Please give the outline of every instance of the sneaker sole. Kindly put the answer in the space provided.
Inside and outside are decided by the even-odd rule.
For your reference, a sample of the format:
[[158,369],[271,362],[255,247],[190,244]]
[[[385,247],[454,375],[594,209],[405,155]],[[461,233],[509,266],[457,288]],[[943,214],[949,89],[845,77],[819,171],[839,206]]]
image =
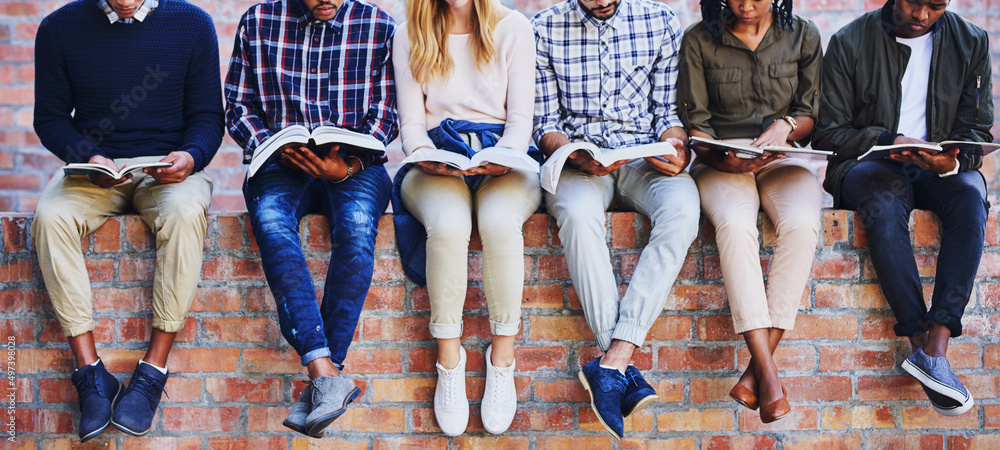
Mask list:
[[936,380],[908,360],[904,360],[901,366],[903,370],[912,376],[929,389],[942,395],[952,399],[962,404],[971,403],[972,399],[971,392],[967,395],[963,394],[958,390],[950,386],[944,384]]
[[282,421],[282,425],[296,432],[309,436],[305,427],[300,425],[291,423],[286,420]]
[[942,407],[938,405],[931,401],[931,404],[934,410],[939,414],[946,416],[956,416],[961,415],[969,411],[974,405],[974,400],[970,394],[969,401],[957,407]]
[[[111,425],[112,420],[109,416],[108,422],[98,429],[83,437],[81,437],[81,443],[85,442],[91,439],[104,431]],[[114,408],[122,393],[124,388],[120,382],[118,382],[118,389],[114,397],[111,401],[112,409],[112,418],[113,416]]]
[[307,435],[314,438],[323,438],[323,430],[330,424],[346,412],[347,405],[352,402],[361,394],[361,390],[359,388],[355,387],[345,399],[343,405],[340,409],[336,410],[331,413],[316,420],[307,426]]
[[122,425],[117,423],[112,419],[111,423],[114,427],[123,432],[130,435],[138,437],[143,436],[149,432],[152,428],[152,424],[145,431],[137,432],[133,431]]
[[653,403],[660,400],[660,397],[657,395],[651,395],[644,398],[637,403],[633,408],[633,409],[623,416],[625,418],[647,407]]
[[594,402],[594,396],[585,375],[582,370],[578,372],[578,377],[589,395],[591,400],[591,405],[592,409],[597,417],[599,421],[614,438],[618,441],[622,440],[622,436],[620,436],[607,425],[598,411]]

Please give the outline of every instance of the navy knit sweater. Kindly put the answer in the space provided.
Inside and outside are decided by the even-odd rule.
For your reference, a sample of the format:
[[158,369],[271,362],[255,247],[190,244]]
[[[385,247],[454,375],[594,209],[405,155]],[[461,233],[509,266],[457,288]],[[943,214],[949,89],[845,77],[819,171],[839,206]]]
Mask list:
[[43,145],[65,162],[87,162],[94,154],[114,158],[163,155],[179,150],[188,151],[194,158],[196,171],[203,169],[211,160],[220,145],[224,130],[218,43],[212,18],[202,10],[182,0],[160,0],[158,7],[141,22],[111,24],[94,0],[77,0],[57,10],[43,20],[37,32],[35,51],[36,66],[34,127]]

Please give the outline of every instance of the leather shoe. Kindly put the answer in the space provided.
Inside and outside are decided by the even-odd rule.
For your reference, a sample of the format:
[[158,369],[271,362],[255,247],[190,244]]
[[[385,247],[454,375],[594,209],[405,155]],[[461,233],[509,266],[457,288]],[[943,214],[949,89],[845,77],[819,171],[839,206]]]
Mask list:
[[782,386],[783,397],[782,397],[767,405],[762,406],[760,409],[760,419],[764,424],[772,423],[785,417],[791,412],[791,408],[787,400],[787,393],[783,385]]
[[753,391],[738,382],[732,389],[729,394],[732,399],[751,410],[757,410],[759,406],[759,398]]

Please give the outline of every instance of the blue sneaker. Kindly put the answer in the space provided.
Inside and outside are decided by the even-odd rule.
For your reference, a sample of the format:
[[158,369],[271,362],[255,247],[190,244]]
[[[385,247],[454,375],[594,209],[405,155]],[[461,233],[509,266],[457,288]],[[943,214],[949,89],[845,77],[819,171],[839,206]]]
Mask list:
[[948,360],[944,357],[932,357],[925,354],[921,346],[901,364],[901,368],[919,381],[930,399],[935,410],[942,415],[953,416],[962,414],[971,409],[974,404],[974,400],[971,394],[952,372]]
[[591,399],[591,405],[602,425],[618,440],[622,439],[624,432],[624,427],[622,409],[622,401],[625,395],[627,382],[625,375],[615,369],[604,368],[600,366],[600,356],[584,365],[578,376],[585,389],[589,392]]
[[81,442],[85,442],[104,431],[110,424],[114,407],[124,389],[121,383],[107,371],[102,361],[98,360],[97,365],[87,365],[73,372],[71,379],[77,391],[81,415],[78,429]]
[[627,383],[625,394],[622,400],[621,410],[626,418],[660,399],[656,392],[644,378],[635,366],[629,365],[626,370],[625,375]]
[[112,424],[121,431],[134,436],[141,436],[146,434],[150,429],[168,376],[149,364],[139,363],[134,371],[130,382],[121,400],[115,409],[112,419]]

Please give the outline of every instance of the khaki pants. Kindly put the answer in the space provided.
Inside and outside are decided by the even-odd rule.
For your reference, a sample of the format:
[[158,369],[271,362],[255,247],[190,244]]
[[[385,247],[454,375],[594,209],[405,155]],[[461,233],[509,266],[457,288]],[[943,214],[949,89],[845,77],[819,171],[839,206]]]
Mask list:
[[[161,184],[142,172],[135,172],[131,180],[108,189],[99,187],[83,176],[65,176],[60,169],[45,188],[37,205],[31,230],[46,288],[65,335],[71,337],[93,330],[91,289],[87,270],[80,246],[80,239],[101,226],[109,216],[122,214],[134,208],[156,236],[156,264],[153,291],[153,328],[168,332],[177,332],[183,327],[185,315],[191,304],[200,276],[203,242],[207,225],[206,212],[211,199],[212,181],[204,172],[194,173],[181,183]],[[117,166],[161,160],[157,157],[115,159]]]
[[[822,193],[817,179],[802,159],[787,158],[771,162],[754,173],[724,173],[702,163],[696,163],[691,170],[701,196],[702,210],[715,227],[722,271],[736,334],[759,328],[792,329],[815,254],[821,218]],[[777,238],[765,289],[759,255],[757,217],[761,207],[775,225]]]
[[439,339],[458,338],[462,332],[462,315],[466,297],[468,257],[468,249],[472,227],[472,214],[475,210],[483,247],[482,254],[483,283],[489,312],[491,329],[494,335],[512,336],[518,333],[524,281],[523,224],[540,205],[541,195],[538,175],[514,170],[501,177],[486,177],[473,193],[462,177],[428,175],[416,166],[406,174],[401,187],[403,200],[407,208],[424,226],[427,232],[427,286],[431,309],[430,329],[432,336]]

